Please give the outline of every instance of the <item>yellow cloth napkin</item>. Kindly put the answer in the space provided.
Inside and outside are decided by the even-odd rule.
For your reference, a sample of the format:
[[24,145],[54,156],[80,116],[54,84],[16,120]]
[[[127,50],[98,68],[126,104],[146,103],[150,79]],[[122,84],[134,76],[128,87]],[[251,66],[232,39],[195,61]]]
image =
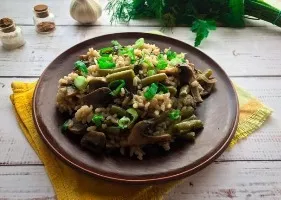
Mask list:
[[[56,157],[47,147],[41,139],[36,130],[32,117],[32,99],[34,90],[36,83],[12,82],[12,89],[13,93],[11,96],[11,100],[14,106],[19,125],[29,142],[43,163],[47,173],[53,185],[57,199],[61,200],[157,200],[162,199],[164,194],[174,187],[175,185],[181,181],[174,181],[169,183],[158,185],[149,186],[127,185],[122,185],[109,182],[94,178],[73,169],[56,158]],[[271,109],[264,105],[258,100],[242,89],[236,86],[236,90],[238,94],[240,106],[240,118],[238,128],[235,136],[231,143],[232,147],[239,140],[246,137],[261,126],[266,119],[268,118],[272,111]]]

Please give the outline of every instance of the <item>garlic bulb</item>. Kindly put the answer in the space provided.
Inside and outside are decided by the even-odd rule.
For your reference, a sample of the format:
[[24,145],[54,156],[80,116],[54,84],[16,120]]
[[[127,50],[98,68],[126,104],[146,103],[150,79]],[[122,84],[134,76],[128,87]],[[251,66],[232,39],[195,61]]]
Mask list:
[[102,9],[100,4],[99,4],[98,0],[72,0],[70,8],[70,14],[72,17],[74,19],[79,22],[83,24],[92,23],[96,22],[99,17],[100,17],[102,13]]

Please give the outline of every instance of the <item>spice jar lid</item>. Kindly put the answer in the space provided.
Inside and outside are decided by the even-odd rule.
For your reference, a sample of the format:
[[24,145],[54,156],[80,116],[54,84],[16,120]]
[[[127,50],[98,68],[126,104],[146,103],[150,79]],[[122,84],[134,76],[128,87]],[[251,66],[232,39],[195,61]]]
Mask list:
[[34,5],[34,10],[36,14],[37,17],[40,18],[44,18],[49,16],[48,7],[48,6],[44,4],[40,4],[35,6]]
[[34,11],[39,12],[47,11],[48,10],[48,6],[44,4],[41,4],[34,6]]
[[13,20],[9,18],[3,18],[1,19],[0,20],[0,29],[2,32],[7,33],[15,31],[15,25]]

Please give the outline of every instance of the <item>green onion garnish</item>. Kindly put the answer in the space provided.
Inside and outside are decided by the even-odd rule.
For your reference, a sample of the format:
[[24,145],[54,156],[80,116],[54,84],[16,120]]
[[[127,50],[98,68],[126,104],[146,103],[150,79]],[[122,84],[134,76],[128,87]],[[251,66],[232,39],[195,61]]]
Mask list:
[[135,48],[138,48],[144,45],[144,38],[139,38],[135,43]]
[[123,129],[127,128],[131,121],[128,117],[123,116],[122,118],[118,120],[118,126]]
[[147,64],[150,69],[154,66],[153,65],[152,62],[146,59],[145,58],[143,62]]
[[167,59],[169,60],[173,60],[171,59],[176,58],[177,54],[176,52],[169,50],[168,50],[166,54],[167,55]]
[[136,110],[134,108],[130,108],[125,111],[130,114],[132,117],[132,119],[129,125],[133,124],[137,119],[138,118],[138,114]]
[[86,88],[88,84],[87,79],[83,76],[77,76],[74,80],[74,85],[77,89],[82,90],[86,89]]
[[68,120],[67,119],[61,127],[61,131],[64,132],[68,130],[70,122],[73,120],[69,119]]
[[180,118],[181,115],[180,110],[176,109],[177,110],[172,110],[169,114],[169,118],[172,120],[176,120]]
[[84,76],[88,75],[88,71],[87,67],[85,63],[79,60],[80,61],[77,61],[74,63],[75,69],[80,71],[83,76]]
[[124,88],[125,84],[125,80],[124,80],[120,79],[122,80],[117,80],[110,83],[109,86],[109,87],[112,91],[110,94],[113,96],[118,96],[116,95],[120,94],[122,88]]
[[157,83],[158,88],[157,93],[164,93],[164,94],[169,92],[168,88],[164,85],[160,83]]
[[100,57],[97,61],[100,69],[110,69],[115,68],[116,65],[115,64],[113,61],[112,57],[110,56],[107,57],[103,56],[104,57]]
[[158,88],[157,84],[153,83],[152,83],[146,91],[145,90],[144,96],[147,100],[151,100],[156,94],[158,90]]
[[164,69],[168,66],[168,62],[165,60],[163,55],[161,53],[158,57],[158,61],[156,65],[156,66],[159,70],[163,70]]
[[95,125],[97,127],[101,126],[102,122],[104,121],[104,117],[103,116],[99,114],[95,114],[92,119],[92,121]]
[[114,40],[111,41],[112,46],[118,47],[119,49],[123,47],[122,46],[118,41]]
[[121,55],[128,55],[126,56],[130,57],[132,65],[134,63],[135,63],[136,60],[134,52],[134,48],[123,48],[125,49],[121,49],[120,52]]
[[102,56],[107,55],[113,53],[113,47],[106,47],[101,49],[100,50],[100,55]]
[[176,57],[177,58],[173,58],[170,62],[170,65],[175,66],[182,63],[185,63],[187,61],[185,59]]
[[150,76],[155,75],[156,74],[155,70],[148,70],[147,75]]

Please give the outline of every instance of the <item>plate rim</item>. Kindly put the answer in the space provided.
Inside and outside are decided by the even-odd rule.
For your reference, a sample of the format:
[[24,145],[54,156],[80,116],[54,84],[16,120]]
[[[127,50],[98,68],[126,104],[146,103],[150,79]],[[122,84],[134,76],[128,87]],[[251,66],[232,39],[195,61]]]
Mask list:
[[[234,85],[225,71],[218,63],[205,53],[198,49],[190,45],[185,42],[168,36],[155,34],[151,33],[137,32],[116,32],[118,33],[105,34],[94,37],[88,39],[75,44],[68,48],[64,51],[54,58],[44,70],[40,76],[38,80],[35,88],[33,97],[32,102],[32,114],[35,126],[37,131],[44,142],[60,160],[72,167],[78,170],[96,177],[111,181],[117,182],[128,183],[140,184],[155,183],[161,183],[178,179],[189,176],[196,173],[206,167],[210,164],[223,153],[230,143],[236,131],[238,125],[239,113],[239,106],[238,97]],[[183,43],[207,58],[214,62],[221,71],[225,77],[229,82],[233,92],[236,109],[235,110],[235,118],[233,124],[232,129],[228,135],[216,148],[207,154],[202,157],[200,163],[193,166],[188,169],[184,169],[185,167],[175,170],[180,172],[175,172],[171,174],[169,172],[161,173],[159,176],[155,175],[151,178],[144,177],[136,178],[129,178],[128,176],[121,178],[122,175],[115,176],[103,174],[104,173],[91,170],[84,166],[79,165],[79,162],[73,162],[77,160],[70,155],[68,155],[68,159],[64,154],[63,156],[64,152],[60,152],[60,150],[53,145],[51,141],[47,138],[38,121],[37,114],[37,108],[36,103],[38,98],[38,94],[39,86],[42,80],[42,78],[48,69],[58,57],[64,54],[68,51],[83,43],[86,43],[91,40],[100,38],[104,37],[108,37],[116,35],[120,35],[124,34],[129,34],[133,35],[137,34],[146,35],[151,35],[164,38],[178,42]]]

